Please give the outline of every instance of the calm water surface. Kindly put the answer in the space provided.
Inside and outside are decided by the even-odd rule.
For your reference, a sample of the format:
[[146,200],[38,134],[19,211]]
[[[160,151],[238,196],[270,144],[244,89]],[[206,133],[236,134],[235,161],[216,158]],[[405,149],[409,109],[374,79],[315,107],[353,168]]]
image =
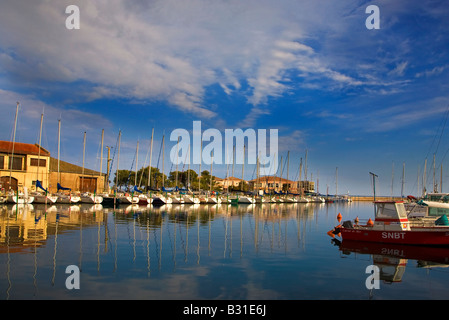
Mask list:
[[[223,205],[173,205],[156,208],[133,206],[114,209],[97,206],[37,206],[19,207],[7,205],[0,207],[0,300],[27,299],[188,299],[278,300],[337,299],[449,299],[449,254],[447,250],[412,250],[408,247],[379,247],[344,243],[339,246],[325,233],[337,225],[336,216],[340,211],[345,219],[366,219],[372,216],[373,208],[371,203],[355,202],[354,203],[312,204]],[[375,263],[381,270],[380,288],[368,290],[365,283],[369,275],[365,269]],[[80,270],[80,289],[67,290],[66,279],[71,275],[65,272],[68,265],[76,265]]]

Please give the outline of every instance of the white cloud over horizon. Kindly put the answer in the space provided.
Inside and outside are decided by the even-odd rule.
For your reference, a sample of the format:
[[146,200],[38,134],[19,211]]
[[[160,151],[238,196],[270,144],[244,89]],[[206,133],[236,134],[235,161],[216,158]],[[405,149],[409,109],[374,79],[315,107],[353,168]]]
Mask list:
[[[11,80],[27,85],[42,86],[55,82],[73,84],[78,96],[84,96],[86,101],[108,97],[142,100],[165,101],[171,105],[205,119],[214,117],[218,114],[205,104],[205,92],[210,85],[219,84],[227,95],[237,92],[246,96],[254,112],[270,98],[280,96],[299,84],[291,84],[290,73],[294,71],[305,79],[327,79],[336,84],[357,85],[361,82],[327,64],[326,57],[307,44],[312,28],[326,32],[347,28],[340,18],[348,8],[357,9],[356,1],[343,4],[332,2],[332,11],[310,1],[283,1],[279,3],[271,1],[218,1],[211,3],[203,0],[175,1],[128,2],[121,0],[107,1],[77,1],[80,11],[80,30],[66,30],[64,21],[68,16],[64,11],[69,1],[49,1],[41,2],[9,1],[1,5],[5,8],[0,13],[2,48],[0,52],[0,64]],[[247,110],[248,118],[244,122],[249,126],[254,125],[255,116]],[[79,84],[90,83],[89,90]]]

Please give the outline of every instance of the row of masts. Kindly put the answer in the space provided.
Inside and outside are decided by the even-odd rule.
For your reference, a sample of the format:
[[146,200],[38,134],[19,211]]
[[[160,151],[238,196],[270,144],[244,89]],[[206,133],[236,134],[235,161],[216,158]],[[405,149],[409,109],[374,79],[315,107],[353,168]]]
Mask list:
[[[424,161],[424,167],[421,178],[421,170],[418,166],[417,181],[417,192],[419,197],[425,197],[428,192],[427,187],[427,157]],[[437,193],[443,193],[443,164],[440,165],[440,172],[439,183],[437,180],[437,172],[436,168],[435,153],[433,156],[433,163],[432,167],[433,175],[432,188],[430,192]],[[405,161],[402,164],[401,190],[401,198],[405,198]],[[395,196],[394,195],[394,161],[392,165],[391,192],[391,197]]]
[[[58,120],[57,173],[57,182],[61,184],[61,172],[60,168],[61,148],[61,119]],[[36,181],[39,181],[39,173],[41,165],[41,154],[42,134],[44,113],[42,113],[40,120],[38,148],[38,163],[36,173]],[[152,167],[154,128],[152,130],[149,151],[149,162],[148,169],[147,190],[151,187],[152,177],[151,173]],[[82,169],[80,182],[82,190],[84,186],[86,153],[86,132],[83,133],[83,146]],[[121,129],[118,136],[117,148],[116,175],[115,188],[118,188],[119,182],[120,151],[121,137]],[[109,190],[109,180],[111,168],[110,148],[108,145],[107,167],[103,190]],[[104,146],[104,130],[103,128],[101,133],[100,160],[100,167],[99,171],[102,176],[103,172]],[[19,108],[19,102],[17,102],[12,142],[12,159],[14,156],[14,149]],[[136,155],[135,186],[141,187],[142,175],[138,183],[138,167],[139,141],[137,141]],[[165,187],[164,160],[165,146],[165,134],[162,138],[162,187]],[[212,151],[210,170],[209,192],[212,192],[214,188],[213,183],[213,159],[214,155]],[[257,175],[255,189],[259,189],[261,179],[259,158],[258,156],[256,165]],[[243,161],[242,168],[241,191],[244,191],[245,160]],[[229,188],[229,163],[226,168],[226,175],[225,184],[227,191]],[[199,164],[198,185],[198,190],[201,190],[201,160]],[[290,158],[290,151],[287,152],[287,181],[289,176]],[[283,166],[284,164],[281,155],[279,182],[282,182]],[[301,157],[300,161],[299,176],[298,182],[301,181],[301,177],[303,169],[303,162]],[[232,177],[234,174],[235,144],[233,147],[232,172]],[[306,149],[304,172],[307,181],[307,151]],[[176,164],[176,171],[175,186],[178,186],[178,161]],[[189,166],[188,171],[188,179],[187,188],[190,188],[190,161],[188,161]],[[10,186],[11,184],[13,161],[10,161]],[[187,155],[190,159],[190,147]],[[244,144],[243,153],[247,150]],[[179,139],[178,137],[177,150],[179,146]],[[201,151],[202,149],[202,140],[201,142]],[[277,160],[275,155],[274,161]]]

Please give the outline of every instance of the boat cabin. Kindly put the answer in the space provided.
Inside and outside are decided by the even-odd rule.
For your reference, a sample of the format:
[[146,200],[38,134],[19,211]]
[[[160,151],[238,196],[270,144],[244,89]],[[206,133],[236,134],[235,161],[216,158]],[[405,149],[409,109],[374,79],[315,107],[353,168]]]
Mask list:
[[408,221],[406,210],[402,201],[379,201],[374,203],[375,207],[375,222],[374,220],[373,230],[386,230],[384,229],[393,230],[410,230],[409,219]]

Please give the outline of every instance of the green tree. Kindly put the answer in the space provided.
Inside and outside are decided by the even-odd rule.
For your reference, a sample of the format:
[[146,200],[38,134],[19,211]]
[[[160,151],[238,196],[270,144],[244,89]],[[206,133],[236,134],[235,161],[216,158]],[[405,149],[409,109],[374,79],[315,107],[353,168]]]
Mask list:
[[[143,167],[137,171],[137,184],[136,181],[136,172],[128,170],[118,170],[118,188],[133,186],[137,185],[141,190],[146,190],[148,186],[148,165],[147,167]],[[151,185],[150,188],[154,188],[158,189],[162,187],[162,180],[168,178],[160,172],[158,168],[151,167],[151,177],[150,181]],[[117,179],[117,173],[116,171],[113,182],[115,186]]]

